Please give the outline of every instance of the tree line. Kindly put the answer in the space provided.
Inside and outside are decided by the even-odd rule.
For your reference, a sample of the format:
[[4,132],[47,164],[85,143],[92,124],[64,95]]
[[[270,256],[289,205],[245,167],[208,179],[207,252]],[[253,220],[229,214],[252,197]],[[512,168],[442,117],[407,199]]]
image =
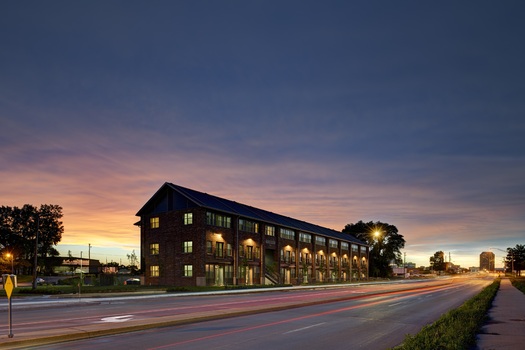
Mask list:
[[[513,273],[515,271],[517,276],[521,276],[521,271],[525,269],[525,245],[518,244],[513,248],[511,247],[507,248],[507,256],[504,258],[505,270],[507,272]],[[446,268],[445,255],[443,251],[437,251],[434,255],[430,257],[430,261],[431,269],[435,271],[445,271]]]
[[[44,273],[51,271],[53,266],[62,264],[59,252],[53,247],[60,242],[64,229],[62,221],[62,206],[50,204],[43,204],[39,207],[27,204],[21,207],[0,206],[0,252],[3,271],[11,271],[11,263],[18,274],[32,274],[37,269]],[[37,255],[38,267],[34,264],[35,253]],[[12,258],[6,259],[7,253]]]

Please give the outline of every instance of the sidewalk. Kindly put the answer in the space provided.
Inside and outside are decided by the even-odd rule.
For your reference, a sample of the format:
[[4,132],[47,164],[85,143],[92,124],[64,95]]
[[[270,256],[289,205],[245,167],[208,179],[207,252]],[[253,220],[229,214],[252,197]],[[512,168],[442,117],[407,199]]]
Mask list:
[[481,332],[477,337],[477,349],[482,350],[509,349],[523,349],[525,346],[525,294],[513,286],[508,278],[502,278],[500,288],[489,311],[488,315],[490,318],[486,325],[482,327]]

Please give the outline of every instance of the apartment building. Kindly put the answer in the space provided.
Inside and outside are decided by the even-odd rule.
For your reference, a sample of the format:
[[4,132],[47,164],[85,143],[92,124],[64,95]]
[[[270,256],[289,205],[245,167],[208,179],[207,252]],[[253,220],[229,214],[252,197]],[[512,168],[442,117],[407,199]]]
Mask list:
[[350,235],[275,213],[166,182],[137,213],[141,230],[141,265],[145,272],[145,285],[198,286],[246,285],[259,284],[295,284],[367,280],[368,274],[369,246]]

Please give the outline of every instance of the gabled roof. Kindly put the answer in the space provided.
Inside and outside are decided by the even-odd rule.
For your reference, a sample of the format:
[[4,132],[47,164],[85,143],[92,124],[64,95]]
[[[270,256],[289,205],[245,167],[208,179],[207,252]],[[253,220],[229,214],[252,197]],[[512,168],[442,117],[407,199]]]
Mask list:
[[136,215],[140,216],[145,209],[154,198],[167,187],[185,197],[190,201],[196,204],[196,206],[216,211],[237,215],[243,218],[254,220],[303,232],[340,239],[356,243],[362,245],[366,245],[366,243],[348,234],[285,216],[268,211],[243,204],[233,201],[166,182]]

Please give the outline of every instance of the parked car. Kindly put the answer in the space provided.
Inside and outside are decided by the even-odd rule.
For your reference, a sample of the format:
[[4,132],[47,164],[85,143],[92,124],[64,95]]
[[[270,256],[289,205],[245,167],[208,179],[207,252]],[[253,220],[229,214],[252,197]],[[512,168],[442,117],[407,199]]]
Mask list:
[[45,280],[39,277],[39,278],[36,279],[36,281],[37,285],[41,285],[45,283]]
[[126,285],[140,285],[140,279],[136,278],[131,278],[127,279],[124,283]]

